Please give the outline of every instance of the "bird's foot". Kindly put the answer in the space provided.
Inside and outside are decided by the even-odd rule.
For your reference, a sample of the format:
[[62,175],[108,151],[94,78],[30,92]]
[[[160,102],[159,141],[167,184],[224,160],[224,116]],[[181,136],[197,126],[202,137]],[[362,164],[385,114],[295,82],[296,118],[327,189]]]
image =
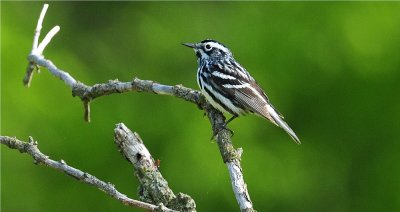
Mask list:
[[215,140],[213,139],[217,136],[220,131],[225,130],[229,131],[230,135],[231,138],[234,134],[234,131],[228,128],[227,129],[227,125],[229,121],[227,122],[226,122],[222,124],[217,125],[214,131],[213,132],[213,136],[212,134],[211,140]]

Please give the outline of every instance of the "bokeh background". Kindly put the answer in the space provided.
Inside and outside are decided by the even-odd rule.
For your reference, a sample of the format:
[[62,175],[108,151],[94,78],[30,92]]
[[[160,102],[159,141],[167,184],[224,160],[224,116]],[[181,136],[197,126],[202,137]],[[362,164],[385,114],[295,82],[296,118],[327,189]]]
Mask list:
[[[89,85],[115,79],[128,82],[134,77],[153,80],[169,85],[180,84],[197,89],[196,76],[197,63],[193,52],[179,44],[183,42],[195,42],[208,38],[219,40],[231,48],[237,60],[248,69],[266,91],[274,105],[285,115],[287,121],[301,139],[302,145],[298,146],[280,129],[258,117],[248,116],[236,120],[229,125],[235,132],[233,140],[235,146],[243,148],[242,166],[252,201],[257,211],[400,211],[400,97],[400,3],[357,2],[156,2],[51,2],[44,22],[41,39],[56,24],[62,28],[44,52],[45,56],[77,79]],[[113,142],[113,130],[116,123],[123,122],[131,129],[139,133],[154,157],[161,160],[161,170],[173,191],[187,193],[195,199],[199,211],[239,211],[231,188],[228,173],[219,153],[216,142],[210,141],[211,132],[208,120],[196,106],[176,98],[145,93],[128,93],[103,97],[92,103],[92,123],[84,123],[82,102],[77,98],[72,98],[70,89],[44,69],[35,75],[30,89],[21,85],[27,63],[26,58],[31,48],[34,30],[43,2],[1,2],[1,134],[25,140],[32,135],[38,141],[40,149],[54,160],[63,159],[69,164],[116,185],[117,190],[137,199],[137,181],[128,162],[122,158]],[[94,188],[75,181],[70,177],[46,167],[33,165],[31,157],[1,146],[1,211],[140,211],[123,205]]]

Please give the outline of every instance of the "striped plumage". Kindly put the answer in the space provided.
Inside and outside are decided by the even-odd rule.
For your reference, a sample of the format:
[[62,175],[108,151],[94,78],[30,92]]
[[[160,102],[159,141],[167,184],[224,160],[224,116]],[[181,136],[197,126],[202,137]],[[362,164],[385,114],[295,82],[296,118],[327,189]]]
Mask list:
[[301,144],[296,135],[283,119],[283,117],[271,104],[267,96],[254,79],[234,58],[230,50],[225,45],[214,40],[207,39],[195,44],[187,43],[183,45],[193,48],[198,58],[197,82],[203,94],[210,103],[214,107],[222,112],[231,113],[234,117],[227,122],[238,116],[250,113],[254,113],[269,120],[273,123],[282,128],[291,136],[296,143]]

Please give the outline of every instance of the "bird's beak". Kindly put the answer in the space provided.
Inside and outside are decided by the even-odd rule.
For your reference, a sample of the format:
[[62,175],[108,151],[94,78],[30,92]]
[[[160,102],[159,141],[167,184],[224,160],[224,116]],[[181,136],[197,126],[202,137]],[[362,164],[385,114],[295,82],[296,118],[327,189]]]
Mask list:
[[189,43],[183,43],[181,44],[187,47],[194,48],[198,47],[195,45],[197,44]]

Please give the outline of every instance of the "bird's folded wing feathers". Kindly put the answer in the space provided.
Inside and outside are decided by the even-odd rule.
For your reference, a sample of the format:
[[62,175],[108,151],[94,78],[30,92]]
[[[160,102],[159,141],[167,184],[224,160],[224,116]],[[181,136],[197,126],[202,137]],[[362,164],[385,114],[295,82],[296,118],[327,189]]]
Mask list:
[[267,119],[268,119],[275,124],[277,124],[276,123],[269,113],[267,106],[269,103],[267,98],[263,98],[260,94],[255,92],[258,92],[253,88],[245,88],[241,89],[236,89],[234,93],[234,98],[239,102],[246,107],[247,110],[259,115]]
[[[229,95],[231,99],[238,103],[242,107],[242,109],[246,111],[255,113],[270,120],[274,122],[269,113],[266,106],[268,103],[270,106],[269,100],[267,96],[260,87],[248,73],[244,68],[239,69],[236,67],[242,67],[239,64],[235,65],[224,66],[220,65],[212,65],[208,66],[208,72],[215,77],[208,78],[209,83],[214,85],[213,87],[226,95]],[[237,64],[233,62],[232,64]],[[277,112],[280,116],[279,112]]]

